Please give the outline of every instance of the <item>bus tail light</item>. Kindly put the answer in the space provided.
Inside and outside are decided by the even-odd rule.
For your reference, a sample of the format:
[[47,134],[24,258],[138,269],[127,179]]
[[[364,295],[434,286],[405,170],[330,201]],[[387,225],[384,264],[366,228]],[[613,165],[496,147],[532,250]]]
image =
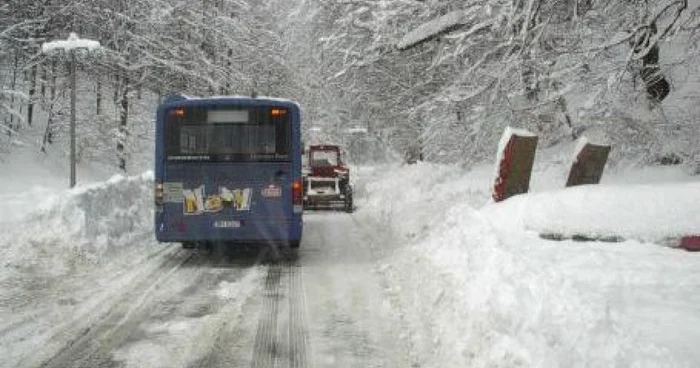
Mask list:
[[157,183],[156,182],[154,191],[155,203],[157,205],[162,205],[164,201],[164,197],[163,184],[161,183]]
[[280,116],[284,115],[288,112],[284,109],[276,108],[274,108],[270,110],[271,116],[277,117]]
[[299,179],[293,181],[292,188],[292,194],[293,204],[296,205],[303,205],[303,198],[302,187],[303,189],[302,181]]
[[176,108],[170,111],[170,115],[180,118],[184,117],[185,116],[185,112],[184,108]]

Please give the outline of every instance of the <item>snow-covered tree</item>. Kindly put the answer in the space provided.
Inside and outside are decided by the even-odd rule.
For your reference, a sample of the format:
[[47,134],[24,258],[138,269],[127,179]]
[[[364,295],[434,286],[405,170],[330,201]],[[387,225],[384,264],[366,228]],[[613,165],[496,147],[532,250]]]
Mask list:
[[[383,0],[379,1],[322,1],[327,14],[337,13],[333,26],[326,29],[322,37],[327,57],[333,58],[329,75],[345,77],[346,91],[382,103],[375,117],[386,116],[386,129],[405,132],[394,141],[407,151],[417,144],[428,159],[452,161],[475,161],[490,155],[504,125],[515,125],[537,131],[548,145],[585,133],[603,135],[622,148],[618,153],[632,153],[631,147],[647,147],[654,136],[643,132],[656,131],[663,124],[661,112],[674,108],[664,98],[673,95],[673,85],[667,81],[676,69],[690,69],[689,59],[696,51],[669,50],[664,60],[664,49],[680,38],[687,44],[696,44],[697,9],[690,9],[686,1],[635,2],[623,1],[600,2],[577,0],[551,2],[540,0],[496,0],[469,2],[444,0],[420,1]],[[639,123],[632,128],[622,121],[638,119],[640,114],[654,127]],[[684,62],[672,65],[667,55],[686,55]],[[648,160],[660,150],[646,152]]]
[[78,57],[81,110],[86,120],[86,152],[117,158],[117,166],[125,168],[135,137],[148,130],[146,119],[133,120],[133,109],[145,94],[154,99],[176,91],[196,95],[252,93],[288,97],[303,102],[306,136],[310,128],[323,130],[324,137],[342,142],[348,131],[360,127],[398,151],[437,161],[469,163],[489,158],[502,129],[509,124],[538,132],[545,146],[572,139],[582,134],[601,136],[615,143],[614,156],[641,155],[646,162],[673,154],[689,162],[699,157],[693,141],[697,136],[698,105],[688,101],[699,76],[693,64],[698,55],[698,4],[684,0],[641,1],[543,0],[489,0],[469,2],[454,0],[264,0],[152,0],[37,0],[24,7],[19,0],[9,0],[0,7],[0,119],[6,130],[19,131],[30,124],[46,126],[45,144],[60,138],[65,124],[66,57],[41,55],[37,46],[48,39],[65,38],[70,30],[104,44],[103,52]]

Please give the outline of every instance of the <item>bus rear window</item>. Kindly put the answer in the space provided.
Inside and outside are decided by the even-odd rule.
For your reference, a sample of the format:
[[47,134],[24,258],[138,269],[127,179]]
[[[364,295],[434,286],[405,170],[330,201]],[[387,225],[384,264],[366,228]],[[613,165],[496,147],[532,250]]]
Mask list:
[[286,161],[290,159],[290,115],[283,109],[266,107],[251,109],[177,109],[167,112],[165,128],[167,140],[166,147],[168,160],[175,161]]

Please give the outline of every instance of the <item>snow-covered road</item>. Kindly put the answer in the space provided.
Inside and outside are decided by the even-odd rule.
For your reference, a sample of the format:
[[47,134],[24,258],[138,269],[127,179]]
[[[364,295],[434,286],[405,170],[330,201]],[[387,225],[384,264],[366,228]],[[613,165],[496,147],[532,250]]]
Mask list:
[[[158,245],[145,234],[141,237],[143,254],[134,256],[131,264],[119,262],[121,270],[110,276],[104,272],[85,273],[57,281],[51,285],[50,296],[44,295],[34,298],[43,302],[16,305],[15,318],[4,313],[2,327],[3,345],[7,352],[1,365],[36,367],[220,367],[240,366],[263,367],[410,366],[409,346],[395,306],[387,298],[385,280],[376,272],[380,246],[353,215],[330,212],[306,213],[304,241],[300,250],[293,251],[268,247],[234,248],[216,248],[212,251],[179,249],[177,245]],[[35,290],[22,289],[24,298],[31,298],[32,293],[49,293],[40,287]]]
[[[699,255],[656,242],[686,233],[699,233],[697,204],[700,185],[695,177],[670,176],[664,167],[653,177],[662,181],[637,180],[629,173],[608,176],[614,183],[562,190],[540,169],[539,191],[497,204],[488,202],[491,166],[472,170],[432,164],[357,169],[357,212],[306,212],[302,248],[295,252],[272,248],[224,249],[189,251],[154,241],[152,225],[152,174],[119,177],[67,191],[43,186],[2,194],[20,205],[22,211],[0,218],[0,367],[249,367],[550,367],[627,366],[650,367],[696,367],[700,357],[693,344],[700,338],[700,268]],[[544,230],[566,234],[611,233],[628,239],[619,243],[552,241],[537,236]]]

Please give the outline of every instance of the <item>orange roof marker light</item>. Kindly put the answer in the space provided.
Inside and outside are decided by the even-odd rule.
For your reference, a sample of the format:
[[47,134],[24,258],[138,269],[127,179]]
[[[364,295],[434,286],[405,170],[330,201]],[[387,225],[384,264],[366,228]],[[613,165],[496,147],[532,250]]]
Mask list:
[[270,110],[271,116],[281,116],[286,114],[287,112],[287,110],[286,109],[278,108],[273,108]]
[[182,117],[186,116],[185,115],[185,111],[184,108],[176,108],[172,110],[171,109],[170,114],[171,116]]

